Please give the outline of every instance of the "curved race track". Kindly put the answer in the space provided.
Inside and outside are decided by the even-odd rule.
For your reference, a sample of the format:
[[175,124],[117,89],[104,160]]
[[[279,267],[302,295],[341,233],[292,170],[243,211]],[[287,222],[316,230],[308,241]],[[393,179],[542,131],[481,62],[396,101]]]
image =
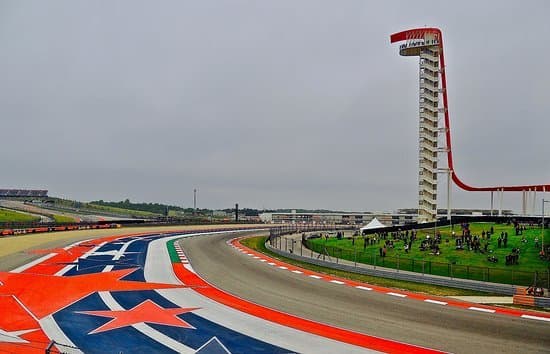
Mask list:
[[313,279],[269,266],[243,254],[228,246],[226,242],[236,236],[224,234],[182,239],[180,243],[196,272],[212,284],[235,295],[259,304],[308,319],[363,333],[436,349],[459,353],[533,353],[550,352],[550,325],[546,322],[532,320],[497,314],[482,313],[444,306],[440,306],[406,298],[398,298],[374,292],[369,292]]
[[[379,351],[398,353],[408,352],[431,353],[435,351],[344,330],[261,307],[213,288],[196,275],[179,245],[173,245],[174,240],[191,237],[205,237],[209,234],[232,233],[237,236],[241,231],[209,230],[191,231],[132,233],[113,235],[76,243],[63,248],[36,250],[42,256],[8,272],[0,272],[0,307],[3,311],[0,317],[0,353],[43,353],[46,347],[54,345],[54,352],[81,353],[187,353],[191,354],[246,353],[316,353],[320,354],[345,353],[361,353]],[[32,243],[44,244],[44,238],[10,238],[24,248]],[[84,236],[94,238],[89,232],[79,232],[77,237]]]

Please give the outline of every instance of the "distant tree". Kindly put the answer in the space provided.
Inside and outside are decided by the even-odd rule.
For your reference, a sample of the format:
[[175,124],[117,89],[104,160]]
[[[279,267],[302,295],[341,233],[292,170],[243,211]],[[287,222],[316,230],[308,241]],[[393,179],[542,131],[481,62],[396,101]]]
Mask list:
[[168,215],[166,214],[169,210],[180,211],[184,211],[188,210],[181,207],[175,206],[156,203],[133,203],[128,199],[118,202],[108,202],[101,200],[91,202],[90,204],[93,204],[107,206],[125,209],[132,210],[144,211],[162,215]]

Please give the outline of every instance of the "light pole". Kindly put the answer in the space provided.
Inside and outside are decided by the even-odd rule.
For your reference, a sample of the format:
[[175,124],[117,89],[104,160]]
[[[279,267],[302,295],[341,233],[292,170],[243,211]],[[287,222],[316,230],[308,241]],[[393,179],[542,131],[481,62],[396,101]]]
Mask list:
[[542,219],[541,244],[541,250],[543,253],[544,255],[544,229],[545,227],[544,220],[545,215],[544,210],[544,204],[550,202],[550,200],[548,200],[542,199]]
[[193,197],[193,203],[194,215],[196,215],[197,211],[196,203],[197,199],[197,189],[194,189],[193,194],[194,192]]

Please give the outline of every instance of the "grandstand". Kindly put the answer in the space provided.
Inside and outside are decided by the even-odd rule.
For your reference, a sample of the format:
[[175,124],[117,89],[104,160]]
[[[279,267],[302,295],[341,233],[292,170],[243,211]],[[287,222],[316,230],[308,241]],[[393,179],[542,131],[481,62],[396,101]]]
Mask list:
[[0,189],[0,199],[5,198],[48,198],[48,190],[41,190],[19,189]]

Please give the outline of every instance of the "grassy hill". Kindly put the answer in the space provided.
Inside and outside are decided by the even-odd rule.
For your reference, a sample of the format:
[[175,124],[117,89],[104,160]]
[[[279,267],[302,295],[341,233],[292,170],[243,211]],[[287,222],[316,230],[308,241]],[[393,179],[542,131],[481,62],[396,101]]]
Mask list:
[[40,218],[35,216],[11,210],[0,208],[0,223],[9,223],[7,222],[22,223],[37,222],[41,219]]
[[109,213],[126,215],[135,217],[146,218],[152,218],[157,217],[163,214],[147,211],[139,210],[117,207],[113,206],[96,204],[96,202],[86,203],[87,210],[103,212],[107,212]]
[[[434,229],[424,229],[418,231],[417,239],[413,243],[410,250],[405,251],[403,239],[395,239],[390,235],[386,238],[393,241],[393,247],[386,247],[387,253],[386,257],[380,257],[380,249],[385,245],[385,240],[378,235],[373,245],[374,235],[352,239],[321,238],[308,240],[308,244],[315,251],[354,261],[388,267],[447,276],[451,274],[456,277],[505,282],[530,281],[533,272],[537,271],[545,274],[549,269],[549,262],[538,258],[542,240],[540,227],[529,228],[520,235],[516,235],[514,225],[482,223],[474,223],[469,225],[472,235],[480,236],[483,231],[488,232],[492,226],[495,232],[490,238],[484,237],[481,241],[481,251],[471,250],[467,248],[457,250],[456,241],[462,234],[460,226],[454,225],[455,236],[452,236],[452,231],[450,227],[441,227],[436,229],[441,233],[440,254],[435,254],[429,250],[420,250],[420,244],[430,235],[433,239]],[[519,250],[519,260],[517,264],[511,265],[506,265],[506,256],[511,254],[513,249]],[[497,240],[503,232],[508,232],[508,240],[506,246]],[[550,240],[550,230],[546,229],[545,234],[544,244],[548,244]],[[498,261],[492,262],[487,259],[493,255]],[[364,245],[367,238],[371,241]]]
[[131,200],[127,199],[126,200],[117,202],[112,202],[100,200],[90,202],[89,205],[106,207],[129,210],[144,212],[154,215],[166,215],[168,210],[179,211],[185,211],[182,207],[157,203],[134,203],[129,201]]
[[[141,210],[123,206],[123,207],[114,206],[109,202],[98,201],[89,203],[58,198],[49,198],[52,203],[47,207],[51,209],[65,211],[77,214],[91,214],[124,217],[147,218],[155,218],[163,214],[151,212],[146,210]],[[131,207],[134,204],[130,204]],[[117,204],[113,202],[112,204]]]

